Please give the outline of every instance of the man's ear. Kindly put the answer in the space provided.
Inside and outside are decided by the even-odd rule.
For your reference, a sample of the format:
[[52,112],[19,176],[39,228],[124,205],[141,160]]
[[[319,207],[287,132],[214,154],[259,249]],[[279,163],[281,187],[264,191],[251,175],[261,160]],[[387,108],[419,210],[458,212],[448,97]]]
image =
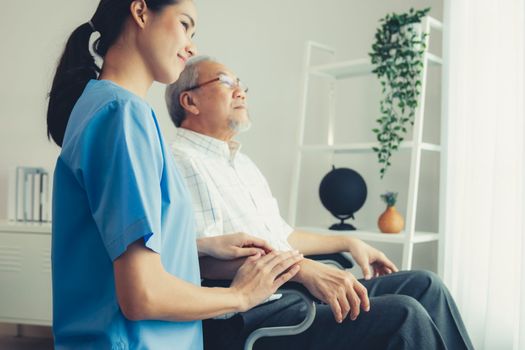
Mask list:
[[200,112],[197,106],[196,101],[197,103],[195,96],[190,93],[191,92],[185,91],[180,94],[179,98],[179,102],[183,109],[193,114],[194,115],[198,115]]
[[133,20],[140,28],[144,28],[145,24],[148,19],[149,11],[146,3],[145,0],[133,0],[130,5],[130,10],[131,16]]

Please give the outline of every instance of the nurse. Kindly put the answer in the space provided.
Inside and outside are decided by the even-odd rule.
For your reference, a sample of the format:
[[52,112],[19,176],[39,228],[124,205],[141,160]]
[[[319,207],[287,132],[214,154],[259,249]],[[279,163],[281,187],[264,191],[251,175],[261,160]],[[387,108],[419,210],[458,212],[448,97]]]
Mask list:
[[[53,328],[56,349],[202,349],[201,320],[231,312],[244,311],[262,302],[300,269],[296,264],[302,257],[297,253],[273,252],[263,241],[241,234],[195,241],[194,221],[190,199],[164,141],[154,111],[143,98],[154,81],[171,84],[178,78],[188,58],[195,54],[191,39],[195,31],[196,11],[192,0],[102,0],[91,20],[81,25],[71,34],[57,68],[51,88],[47,118],[49,136],[62,148],[56,164],[54,180],[52,253],[53,283]],[[198,254],[227,259],[250,255],[229,288],[200,288]],[[104,59],[100,70],[89,50],[89,39],[94,32],[101,34],[92,50]]]

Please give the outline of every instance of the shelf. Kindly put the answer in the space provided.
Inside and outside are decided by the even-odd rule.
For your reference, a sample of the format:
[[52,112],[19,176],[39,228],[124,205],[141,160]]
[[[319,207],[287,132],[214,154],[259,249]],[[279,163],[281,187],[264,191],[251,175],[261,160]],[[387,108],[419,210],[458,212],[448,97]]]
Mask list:
[[[304,70],[298,136],[297,156],[292,177],[289,206],[289,221],[292,226],[302,226],[296,222],[302,197],[301,188],[304,168],[303,158],[308,158],[308,162],[316,161],[327,156],[331,157],[335,155],[368,156],[375,153],[373,149],[381,147],[375,138],[370,138],[369,142],[352,142],[352,137],[347,135],[334,141],[337,126],[336,99],[342,97],[336,91],[342,86],[335,81],[348,78],[363,77],[370,79],[374,77],[373,71],[375,67],[366,53],[354,60],[336,60],[336,49],[311,41],[306,42],[304,62],[308,63]],[[421,28],[417,31],[429,33],[425,40],[425,49],[422,58],[424,62],[421,73],[422,90],[418,98],[418,105],[422,107],[416,113],[411,137],[398,145],[397,149],[410,157],[404,157],[403,162],[409,170],[407,179],[404,172],[397,181],[408,181],[408,188],[404,195],[407,199],[405,231],[398,234],[382,234],[371,224],[371,230],[363,229],[356,231],[332,231],[325,227],[304,227],[305,230],[321,234],[344,235],[354,236],[366,241],[402,244],[402,269],[408,270],[412,268],[414,244],[425,242],[438,242],[442,233],[428,232],[414,232],[416,227],[417,210],[422,201],[418,197],[422,184],[420,180],[424,158],[435,156],[441,158],[446,149],[440,145],[438,139],[433,143],[423,142],[424,117],[425,111],[424,104],[429,72],[434,66],[437,71],[431,73],[442,73],[443,59],[437,55],[428,52],[431,30],[443,31],[442,23],[428,16],[421,20]],[[310,96],[312,92],[310,87],[311,81],[318,84],[320,79],[326,79],[321,86],[326,92],[327,116],[321,116],[326,123],[327,139],[319,139],[310,144],[305,143],[311,99],[320,98],[317,90],[314,98]],[[311,64],[313,54],[329,55],[335,61]],[[439,196],[439,202],[442,203],[441,195],[445,187],[444,180],[440,175],[440,187],[430,188],[433,196]],[[432,168],[433,174],[425,174],[427,179],[434,180],[435,172]],[[349,162],[348,158],[340,161]],[[362,85],[358,80],[355,84]]]
[[[368,153],[373,152],[373,147],[378,147],[379,143],[373,142],[365,143],[353,143],[347,144],[329,145],[323,144],[305,145],[301,147],[301,150],[305,152],[332,152],[337,154],[342,153]],[[421,143],[420,146],[421,150],[437,152],[441,152],[441,146],[439,145],[428,143]],[[403,141],[400,146],[400,150],[405,150],[410,149],[414,146],[414,142],[410,141]]]
[[[385,234],[375,230],[340,231],[330,230],[326,228],[312,227],[301,227],[298,229],[310,232],[322,234],[341,235],[350,235],[358,238],[364,241],[373,242],[399,243],[398,244],[406,243],[407,239],[406,233],[402,232],[397,234]],[[438,233],[424,232],[415,232],[414,237],[410,243],[420,243],[437,241],[439,237]]]
[[[373,66],[368,58],[363,58],[361,59],[351,60],[313,66],[309,68],[309,73],[313,75],[338,79],[344,79],[349,77],[362,76],[372,74]],[[442,59],[434,54],[427,53],[427,58],[429,65],[433,66],[442,65]]]
[[0,233],[19,233],[17,232],[26,233],[49,234],[51,233],[51,223],[32,223],[20,222],[4,221],[0,221]]

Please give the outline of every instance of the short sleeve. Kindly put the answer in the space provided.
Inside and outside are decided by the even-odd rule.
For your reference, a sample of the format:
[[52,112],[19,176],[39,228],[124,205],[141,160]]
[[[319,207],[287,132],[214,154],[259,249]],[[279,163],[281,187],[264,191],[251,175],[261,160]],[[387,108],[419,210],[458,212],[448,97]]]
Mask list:
[[164,161],[158,130],[150,108],[144,102],[132,101],[114,101],[103,107],[87,126],[81,142],[82,152],[80,170],[93,217],[109,255],[112,260],[124,253],[128,245],[143,236],[146,242],[156,235],[147,246],[160,253],[161,215],[162,196],[161,191],[161,180]]

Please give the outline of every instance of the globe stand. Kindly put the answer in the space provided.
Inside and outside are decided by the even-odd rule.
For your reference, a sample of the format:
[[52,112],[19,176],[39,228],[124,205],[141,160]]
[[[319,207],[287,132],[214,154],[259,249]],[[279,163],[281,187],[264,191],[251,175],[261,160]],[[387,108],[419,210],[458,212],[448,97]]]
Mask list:
[[347,230],[356,230],[356,229],[352,224],[346,223],[343,221],[350,218],[354,219],[354,218],[353,214],[349,215],[342,216],[332,214],[342,222],[334,224],[329,227],[330,230],[344,231]]

